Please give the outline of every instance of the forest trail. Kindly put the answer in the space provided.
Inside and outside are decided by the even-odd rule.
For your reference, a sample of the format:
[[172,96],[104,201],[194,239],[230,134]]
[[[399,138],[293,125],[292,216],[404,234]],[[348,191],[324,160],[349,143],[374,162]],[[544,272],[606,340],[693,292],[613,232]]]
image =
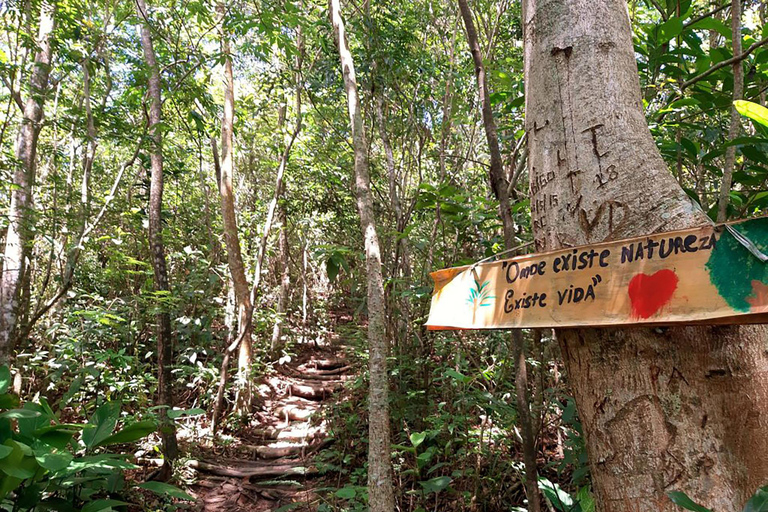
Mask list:
[[259,426],[243,432],[231,448],[227,447],[223,453],[200,455],[201,459],[191,465],[197,470],[199,480],[193,489],[198,498],[198,509],[207,512],[239,511],[250,512],[315,510],[317,503],[318,472],[313,460],[318,451],[331,442],[327,435],[327,426],[322,412],[335,400],[345,381],[354,378],[355,371],[349,362],[344,346],[334,340],[323,345],[312,341],[298,345],[295,358],[277,367],[277,372],[262,379],[257,391],[263,401],[263,410],[256,415]]

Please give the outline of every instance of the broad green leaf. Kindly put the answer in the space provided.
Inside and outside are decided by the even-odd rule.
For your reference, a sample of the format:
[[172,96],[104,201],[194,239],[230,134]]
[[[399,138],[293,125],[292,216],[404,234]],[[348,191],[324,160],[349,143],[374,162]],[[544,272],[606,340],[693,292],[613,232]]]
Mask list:
[[588,486],[580,488],[576,495],[576,500],[580,507],[582,512],[594,512],[596,507],[595,500]]
[[168,496],[189,501],[195,501],[195,498],[181,489],[175,486],[166,483],[154,481],[149,481],[138,485],[138,487],[149,490],[161,496]]
[[731,29],[723,21],[710,17],[702,19],[689,27],[697,30],[713,30],[729,40],[731,39],[732,33]]
[[48,449],[43,448],[35,449],[35,458],[40,466],[51,471],[58,471],[67,467],[72,461],[74,457],[69,451],[47,448]]
[[305,505],[305,503],[301,502],[296,502],[286,505],[282,506],[275,510],[274,512],[288,512],[296,509],[300,507]]
[[684,509],[696,512],[714,512],[709,509],[702,506],[696,503],[683,492],[679,491],[672,491],[667,494],[671,501]]
[[5,364],[0,367],[0,394],[5,393],[8,389],[10,385],[12,377],[9,368]]
[[557,484],[545,478],[539,478],[538,485],[543,494],[546,496],[556,509],[562,512],[570,512],[574,506],[573,498]]
[[470,378],[457,371],[449,367],[444,373],[444,375],[460,382],[464,383],[469,382]]
[[347,499],[354,499],[356,495],[356,491],[353,487],[347,486],[340,489],[335,492],[335,496],[340,498]]
[[94,447],[133,442],[143,438],[157,430],[157,424],[153,421],[149,420],[145,420],[130,425],[112,435],[105,438],[95,444]]
[[425,439],[426,439],[427,433],[428,432],[420,432],[418,433],[412,433],[409,437],[411,442],[414,447],[417,447],[422,444]]
[[20,400],[18,396],[8,393],[0,395],[0,409],[7,409],[18,408],[20,404]]
[[205,410],[198,408],[191,408],[193,409],[177,410],[178,409],[168,411],[168,417],[172,419],[177,419],[181,417],[190,417],[199,416],[205,414]]
[[41,412],[24,409],[13,409],[5,412],[0,413],[0,418],[17,419],[24,419],[35,418],[41,415]]
[[422,487],[426,493],[437,493],[445,489],[449,486],[452,481],[451,477],[445,476],[440,476],[423,482],[419,482]]
[[94,428],[83,431],[82,439],[87,447],[92,448],[105,439],[110,436],[116,425],[120,412],[121,403],[117,401],[115,402],[106,402],[100,406],[89,420],[89,424],[94,425]]
[[[11,448],[12,452],[4,458],[0,459],[0,470],[7,475],[12,477],[24,479],[33,477],[37,468],[37,464],[33,456],[31,458],[31,450],[27,446],[12,440],[7,440],[4,445]],[[29,456],[25,453],[29,451]]]
[[81,512],[99,512],[112,509],[112,507],[122,506],[129,505],[129,503],[117,500],[109,499],[102,499],[87,503],[81,510]]
[[80,457],[73,460],[68,469],[67,473],[75,473],[86,470],[105,470],[112,471],[116,469],[137,469],[137,466],[123,459],[125,456],[110,454],[102,454],[93,456]]
[[758,490],[755,494],[749,501],[746,505],[743,512],[768,512],[768,486],[758,489]]
[[679,35],[683,30],[683,23],[682,19],[678,17],[674,17],[661,24],[658,29],[657,44],[663,44],[668,42]]
[[66,449],[66,443],[60,447],[53,446],[38,438],[32,446],[32,451],[35,458],[40,466],[51,471],[58,471],[67,467],[72,461],[74,457],[72,453]]
[[12,453],[13,452],[13,448],[9,446],[5,445],[0,445],[0,459],[2,459],[6,457]]
[[762,106],[756,103],[744,100],[738,100],[733,102],[735,107],[740,114],[751,119],[756,122],[764,126],[768,127],[768,108]]

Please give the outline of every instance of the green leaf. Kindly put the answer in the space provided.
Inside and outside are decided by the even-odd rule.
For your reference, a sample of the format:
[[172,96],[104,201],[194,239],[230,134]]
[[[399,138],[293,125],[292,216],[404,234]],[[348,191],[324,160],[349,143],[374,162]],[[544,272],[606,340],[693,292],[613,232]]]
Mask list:
[[414,447],[417,447],[422,444],[425,439],[426,439],[427,433],[428,432],[420,432],[418,433],[412,433],[409,437],[411,442]]
[[301,502],[296,502],[286,505],[282,506],[275,510],[274,512],[288,512],[296,509],[300,507],[305,505],[305,503]]
[[24,409],[13,409],[5,412],[0,413],[0,418],[19,419],[27,419],[36,418],[40,416],[41,412]]
[[94,447],[133,442],[143,438],[157,430],[157,424],[153,421],[149,420],[145,420],[130,425],[112,435],[105,438],[93,445]]
[[768,108],[762,106],[753,102],[742,100],[733,101],[734,106],[741,115],[745,116],[762,125],[768,127]]
[[173,419],[177,419],[185,416],[189,417],[198,416],[205,414],[205,410],[198,408],[191,408],[193,409],[177,410],[169,410],[167,414],[169,418]]
[[469,382],[470,378],[455,370],[449,367],[444,373],[444,375],[460,382],[464,383]]
[[20,403],[19,397],[12,394],[6,393],[0,395],[0,409],[10,409],[19,407]]
[[335,492],[335,496],[344,499],[354,499],[356,495],[356,491],[353,487],[347,486],[340,489]]
[[161,482],[155,481],[149,481],[136,486],[150,491],[162,496],[167,496],[189,501],[194,501],[197,499],[176,486]]
[[758,490],[755,494],[749,501],[746,505],[743,512],[768,512],[768,486],[758,489]]
[[39,455],[35,455],[38,464],[46,469],[53,471],[58,471],[67,467],[74,457],[71,453],[62,451],[63,452],[44,452]]
[[449,486],[452,481],[451,477],[445,476],[440,476],[423,482],[419,482],[424,489],[425,493],[437,493],[443,490]]
[[678,17],[674,17],[661,24],[658,28],[657,44],[661,45],[668,42],[679,35],[683,29],[683,23],[682,19]]
[[714,30],[727,39],[730,40],[732,35],[731,29],[724,23],[720,20],[709,17],[710,18],[705,18],[695,23],[689,27],[698,30]]
[[545,478],[539,478],[538,485],[543,494],[546,496],[556,509],[562,512],[570,512],[574,505],[572,497],[557,484]]
[[110,436],[115,427],[120,411],[121,403],[117,401],[115,402],[107,402],[100,406],[89,420],[89,424],[93,425],[96,428],[88,429],[83,432],[82,439],[87,447],[92,448],[105,439]]
[[4,445],[11,448],[12,452],[4,458],[0,460],[0,470],[8,476],[23,479],[31,478],[35,473],[37,468],[37,464],[34,458],[24,453],[30,449],[26,445],[12,440],[7,440]]
[[684,492],[678,491],[672,491],[667,494],[671,501],[684,509],[696,512],[712,512],[711,510],[704,507],[692,501]]
[[0,445],[0,459],[2,459],[6,457],[12,453],[13,452],[13,448],[9,446],[4,445]]
[[588,486],[580,488],[576,495],[576,500],[580,507],[582,512],[595,512],[596,505],[595,500]]
[[8,389],[10,385],[11,381],[11,374],[9,368],[5,364],[0,367],[0,394],[5,393]]
[[39,448],[34,449],[35,458],[40,466],[51,471],[58,471],[69,466],[74,457],[69,451],[60,451],[54,448],[48,447],[41,443]]
[[98,512],[108,510],[114,507],[118,506],[129,505],[129,503],[117,500],[109,499],[102,499],[87,503],[81,510],[81,512]]

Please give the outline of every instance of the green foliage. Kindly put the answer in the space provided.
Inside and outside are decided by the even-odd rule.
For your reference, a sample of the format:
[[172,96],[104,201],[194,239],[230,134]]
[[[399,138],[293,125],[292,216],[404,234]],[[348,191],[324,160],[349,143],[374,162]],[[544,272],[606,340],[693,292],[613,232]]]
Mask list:
[[[758,489],[750,500],[745,505],[743,512],[768,512],[768,486]],[[696,503],[682,491],[672,491],[666,494],[672,502],[685,509],[695,512],[713,512],[713,511]]]
[[[27,402],[19,409],[4,410],[0,416],[0,501],[13,506],[15,510],[31,510],[38,506],[58,507],[66,504],[66,510],[99,511],[128,503],[100,497],[122,492],[125,487],[122,471],[137,468],[122,455],[100,451],[98,447],[136,441],[157,430],[156,422],[148,420],[132,423],[113,433],[120,416],[121,402],[106,402],[96,409],[86,424],[61,423],[44,398],[39,403]],[[165,490],[170,496],[181,497],[164,487],[158,487],[150,482],[150,490]],[[11,375],[7,366],[0,368],[0,375]]]

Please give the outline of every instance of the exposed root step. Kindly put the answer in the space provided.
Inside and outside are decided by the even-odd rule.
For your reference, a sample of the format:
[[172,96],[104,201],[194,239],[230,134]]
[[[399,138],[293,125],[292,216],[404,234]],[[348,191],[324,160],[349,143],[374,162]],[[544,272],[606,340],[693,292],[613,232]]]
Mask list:
[[286,457],[293,457],[304,454],[311,445],[308,443],[294,443],[282,441],[266,445],[257,446],[251,445],[242,445],[257,458],[264,459],[276,459]]
[[333,357],[326,358],[312,358],[297,367],[301,371],[309,369],[329,371],[349,366],[348,362],[345,359]]
[[277,407],[274,411],[275,416],[281,420],[298,421],[307,421],[318,411],[319,407],[316,404],[314,407],[303,404],[296,404],[290,403]]
[[245,449],[252,454],[254,458],[269,460],[287,458],[303,457],[320,449],[328,444],[332,443],[332,439],[323,439],[316,438],[302,442],[292,442],[280,441],[265,445],[240,445]]
[[313,426],[306,422],[295,422],[283,427],[270,427],[254,430],[253,433],[266,441],[272,440],[300,442],[313,440],[325,436],[325,426]]
[[313,467],[307,467],[297,463],[286,463],[282,461],[278,464],[271,464],[267,463],[255,464],[253,462],[241,461],[237,461],[233,464],[225,464],[200,460],[189,460],[186,465],[196,470],[216,475],[236,478],[255,479],[278,478],[304,476],[306,477],[318,475],[317,469]]
[[327,369],[327,370],[308,367],[301,365],[295,368],[287,365],[279,367],[280,372],[291,377],[313,380],[331,380],[336,379],[345,380],[346,375],[345,374],[352,371],[352,367],[347,365],[333,369]]
[[340,389],[341,385],[337,382],[329,383],[321,381],[310,381],[302,378],[300,381],[291,383],[289,389],[291,395],[313,400],[323,400],[330,397],[332,394]]

